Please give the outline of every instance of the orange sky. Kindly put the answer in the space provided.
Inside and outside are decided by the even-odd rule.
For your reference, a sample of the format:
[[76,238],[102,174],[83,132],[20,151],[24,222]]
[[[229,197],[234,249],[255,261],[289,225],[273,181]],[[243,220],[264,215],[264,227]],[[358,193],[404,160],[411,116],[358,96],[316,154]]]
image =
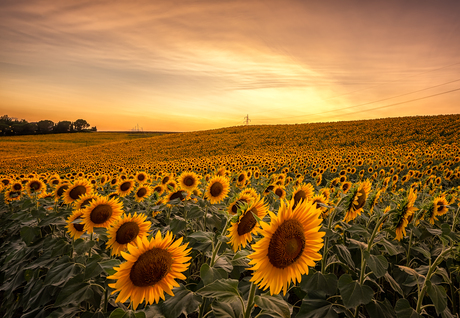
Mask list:
[[100,130],[129,130],[137,124],[145,130],[174,131],[202,130],[242,124],[244,115],[248,114],[252,124],[275,124],[364,119],[385,117],[460,113],[460,0],[430,1],[426,0],[362,1],[355,0],[301,1],[93,1],[1,0],[0,5],[0,113],[30,121],[49,119],[54,121],[84,119]]

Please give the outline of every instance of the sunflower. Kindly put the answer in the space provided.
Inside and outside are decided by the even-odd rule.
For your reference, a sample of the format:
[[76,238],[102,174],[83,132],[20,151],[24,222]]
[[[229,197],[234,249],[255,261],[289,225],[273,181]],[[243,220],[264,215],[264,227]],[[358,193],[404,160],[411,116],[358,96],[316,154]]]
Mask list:
[[346,214],[343,221],[348,222],[355,219],[359,215],[360,215],[366,202],[368,196],[371,189],[371,183],[367,180],[361,183],[360,183],[358,187],[354,187],[351,191],[350,195],[350,199],[346,205]]
[[213,176],[209,181],[208,186],[207,184],[206,196],[209,201],[213,204],[220,203],[227,195],[229,191],[229,182],[227,178],[226,177],[218,176]]
[[275,193],[277,197],[281,200],[285,198],[286,196],[286,192],[284,188],[284,186],[278,185],[273,188],[273,193]]
[[243,190],[239,193],[242,195],[248,194],[249,195],[253,198],[256,199],[258,195],[256,190],[252,188],[247,188]]
[[132,180],[125,180],[121,182],[120,182],[117,188],[117,193],[122,197],[126,196],[130,194],[134,188],[134,181]]
[[179,185],[181,188],[189,191],[193,191],[201,182],[199,180],[200,178],[197,174],[193,172],[183,172],[178,179]]
[[110,224],[119,219],[119,218],[123,213],[123,204],[115,198],[109,199],[105,197],[100,197],[90,203],[91,204],[84,209],[82,219],[83,219],[84,229],[89,233],[93,233],[93,228],[98,227],[105,227],[107,228]]
[[21,182],[13,182],[11,185],[10,189],[14,191],[22,192],[21,191],[23,190],[23,186]]
[[82,236],[85,232],[84,228],[84,224],[80,223],[71,223],[75,221],[82,219],[83,214],[83,210],[75,210],[67,219],[66,221],[67,223],[66,227],[68,232],[72,238],[77,239]]
[[257,194],[255,199],[251,194],[241,192],[228,207],[228,209],[227,210],[230,215],[236,215],[239,207],[244,203],[248,204],[253,201],[257,198]]
[[11,190],[6,191],[4,196],[4,200],[5,204],[8,204],[13,201],[17,201],[20,200],[22,195],[20,191],[15,191],[11,189]]
[[86,194],[82,196],[78,197],[80,198],[74,201],[75,208],[74,209],[76,210],[83,209],[91,203],[93,199],[96,199],[100,196],[97,194],[89,193],[91,194]]
[[175,199],[180,199],[180,201],[184,201],[190,197],[190,193],[189,192],[185,190],[180,189],[176,191],[171,191],[166,197],[163,202],[166,204]]
[[151,187],[147,185],[142,185],[135,190],[135,200],[138,202],[140,202],[151,195],[153,191]]
[[30,198],[31,197],[36,196],[39,198],[44,194],[46,193],[46,187],[45,183],[41,180],[36,178],[33,178],[28,181],[25,187]]
[[352,185],[352,183],[348,181],[344,182],[343,182],[340,187],[344,194],[346,194],[348,192]]
[[129,254],[122,251],[121,255],[128,261],[113,269],[117,271],[114,275],[109,276],[108,279],[117,280],[112,284],[108,285],[115,290],[111,293],[119,292],[115,302],[124,302],[130,297],[133,304],[133,309],[136,310],[139,304],[145,300],[148,304],[158,303],[160,298],[164,299],[164,291],[173,297],[174,295],[171,288],[180,286],[174,279],[187,279],[182,273],[188,269],[190,263],[186,263],[192,258],[188,256],[191,249],[187,249],[188,243],[181,245],[183,238],[173,241],[173,234],[168,231],[163,239],[159,230],[153,239],[149,240],[145,237],[142,239],[136,239],[136,246],[129,244],[128,247]]
[[263,219],[268,211],[268,204],[263,201],[265,200],[258,195],[257,199],[248,204],[245,209],[240,212],[242,213],[235,217],[235,223],[232,219],[230,228],[227,230],[230,232],[227,236],[230,240],[229,244],[231,244],[234,251],[235,252],[241,248],[245,248],[248,242],[253,240],[252,234],[256,234],[259,228],[257,225],[257,221],[252,214],[255,214],[258,218]]
[[111,255],[121,256],[121,251],[125,251],[128,244],[133,243],[137,237],[141,238],[146,237],[151,225],[151,221],[146,221],[147,215],[134,213],[134,215],[129,214],[127,215],[123,215],[118,222],[112,224],[108,229],[108,239],[107,246],[112,248]]
[[279,294],[282,289],[284,294],[286,294],[290,282],[301,282],[301,275],[308,274],[308,266],[315,267],[315,261],[321,260],[322,256],[318,252],[323,246],[323,237],[326,232],[319,232],[321,225],[321,210],[317,209],[311,201],[303,201],[293,209],[294,201],[293,199],[286,205],[283,200],[277,215],[269,211],[271,220],[269,224],[261,221],[262,228],[261,232],[262,238],[252,246],[254,252],[248,256],[251,260],[248,265],[253,265],[250,270],[254,271],[253,276],[250,281],[255,282],[258,286],[264,290],[270,288],[270,295]]
[[67,190],[70,185],[67,181],[61,181],[61,183],[55,187],[54,195],[55,201],[58,201],[63,195],[66,190]]
[[448,203],[445,197],[446,196],[438,196],[430,203],[426,213],[424,217],[428,218],[430,223],[434,224],[437,219],[437,216],[444,215],[448,210]]
[[142,184],[146,182],[147,182],[148,178],[148,174],[144,172],[138,172],[135,176],[135,181],[140,184]]
[[158,184],[153,187],[153,192],[155,192],[160,196],[164,193],[165,189],[165,188],[162,184]]
[[77,180],[67,188],[63,194],[64,198],[64,203],[67,204],[73,203],[75,201],[81,196],[92,193],[92,187],[90,183],[85,180]]
[[411,190],[410,188],[408,196],[398,207],[396,211],[395,215],[393,219],[393,223],[395,227],[396,237],[395,235],[395,240],[399,240],[398,241],[406,235],[405,229],[409,223],[409,219],[412,219],[413,213],[419,209],[415,208],[414,205],[416,199],[416,195],[412,188]]
[[309,183],[310,184],[305,184],[303,183],[296,187],[293,191],[291,200],[292,198],[294,201],[293,206],[293,210],[302,200],[304,201],[308,200],[313,197],[314,190],[313,186]]

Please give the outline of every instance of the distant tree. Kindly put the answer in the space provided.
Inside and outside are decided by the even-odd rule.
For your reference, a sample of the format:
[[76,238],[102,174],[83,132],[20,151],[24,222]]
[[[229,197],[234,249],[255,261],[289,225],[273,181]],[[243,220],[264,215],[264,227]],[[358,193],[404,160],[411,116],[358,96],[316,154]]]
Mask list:
[[18,122],[14,122],[11,126],[12,129],[14,134],[21,134],[25,131],[26,127],[27,124],[25,123]]
[[12,119],[7,115],[2,115],[0,118],[0,123],[3,123],[9,125],[12,123]]
[[82,131],[82,130],[87,128],[91,126],[90,125],[86,120],[82,119],[78,119],[72,124],[74,125],[76,130],[78,131]]
[[36,123],[28,123],[24,125],[24,130],[23,132],[27,134],[35,134],[38,129],[38,124]]
[[70,130],[71,122],[69,121],[59,121],[54,127],[54,132],[61,133],[69,132]]
[[97,132],[97,127],[95,126],[91,128],[91,131]]
[[37,125],[38,131],[41,133],[47,133],[51,132],[54,126],[54,122],[50,120],[42,120],[37,123]]

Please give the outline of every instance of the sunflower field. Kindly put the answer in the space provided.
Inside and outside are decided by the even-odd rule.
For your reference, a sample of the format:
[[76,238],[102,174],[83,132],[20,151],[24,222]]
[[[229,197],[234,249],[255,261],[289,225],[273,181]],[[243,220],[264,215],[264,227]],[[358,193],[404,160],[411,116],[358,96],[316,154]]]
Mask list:
[[116,317],[235,317],[408,317],[460,317],[460,224],[459,220],[460,164],[460,114],[297,125],[245,126],[106,142],[85,146],[75,140],[76,147],[48,147],[44,140],[38,153],[33,147],[14,148],[14,142],[0,140],[0,153],[7,153],[11,146],[16,155],[0,157],[0,317]]

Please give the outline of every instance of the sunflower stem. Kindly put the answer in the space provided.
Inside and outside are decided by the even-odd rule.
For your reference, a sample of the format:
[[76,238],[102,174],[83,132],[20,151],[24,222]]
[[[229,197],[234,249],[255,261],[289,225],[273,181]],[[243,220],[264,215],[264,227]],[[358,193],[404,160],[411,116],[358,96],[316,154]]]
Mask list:
[[460,205],[459,205],[453,219],[452,224],[451,231],[454,231],[455,229],[456,224],[459,211],[460,211]]
[[[217,259],[216,260],[216,256],[222,244],[222,240],[220,240],[216,245],[213,251],[212,258],[211,257],[210,267],[213,267],[214,264]],[[230,219],[228,220],[227,220],[226,224],[221,234],[221,236],[225,235],[225,233],[227,229],[231,219]]]
[[410,259],[410,252],[412,245],[413,230],[412,228],[409,239],[409,243],[407,252],[406,257],[406,267],[409,267]]
[[[91,257],[92,248],[90,247],[89,251],[89,255],[88,258],[92,258]],[[94,240],[93,239],[93,231],[90,235],[90,241]]]
[[248,297],[248,300],[247,305],[245,309],[244,318],[249,318],[252,310],[254,306],[254,301],[257,288],[256,283],[255,285],[252,281]]
[[104,305],[103,312],[106,313],[107,313],[108,303],[108,288],[109,288],[106,284],[105,288],[105,292]]

